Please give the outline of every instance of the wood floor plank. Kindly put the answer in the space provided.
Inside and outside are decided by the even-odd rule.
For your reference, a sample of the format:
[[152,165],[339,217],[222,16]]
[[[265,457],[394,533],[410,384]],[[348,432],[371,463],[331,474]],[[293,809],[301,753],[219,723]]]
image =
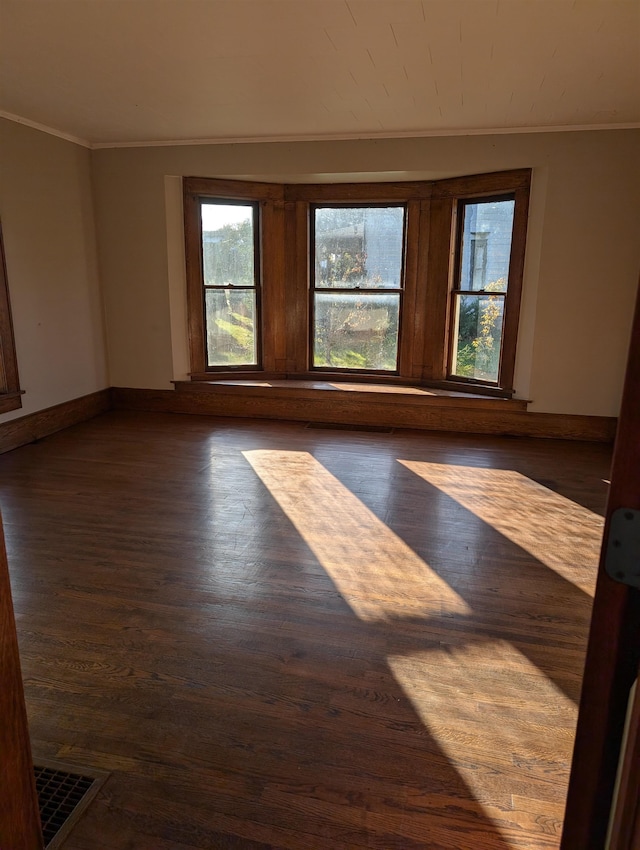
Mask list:
[[67,850],[225,850],[558,850],[610,461],[608,446],[415,432],[388,434],[307,430],[300,424],[112,412],[0,457],[0,489],[34,756],[110,771],[111,776],[66,843]]

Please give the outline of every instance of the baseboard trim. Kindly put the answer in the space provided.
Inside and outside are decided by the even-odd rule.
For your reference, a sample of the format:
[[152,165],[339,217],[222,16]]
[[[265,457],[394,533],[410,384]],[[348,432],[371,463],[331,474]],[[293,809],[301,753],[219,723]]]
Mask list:
[[458,398],[452,401],[445,398],[425,403],[406,397],[383,401],[372,399],[371,393],[339,393],[320,391],[313,393],[278,392],[276,387],[258,392],[237,387],[231,389],[227,386],[223,391],[186,391],[121,388],[112,388],[112,401],[114,409],[234,417],[242,417],[406,428],[424,430],[606,442],[613,442],[618,421],[613,417],[538,413],[517,409],[505,409],[504,402],[493,407],[487,403],[477,404],[473,398],[466,404]]
[[276,390],[258,393],[244,391],[240,388],[215,392],[113,388],[103,390],[0,424],[0,453],[4,453],[82,422],[111,409],[233,417],[273,419],[355,425],[396,427],[413,429],[605,442],[612,442],[615,436],[617,419],[608,417],[527,412],[519,409],[505,409],[505,404],[479,404],[472,399],[466,404],[458,399],[431,399],[426,403],[407,397],[381,400],[369,392],[344,394],[326,392],[280,393]]
[[48,436],[56,432],[77,424],[109,410],[112,406],[110,389],[105,389],[42,410],[4,423],[0,423],[0,454]]

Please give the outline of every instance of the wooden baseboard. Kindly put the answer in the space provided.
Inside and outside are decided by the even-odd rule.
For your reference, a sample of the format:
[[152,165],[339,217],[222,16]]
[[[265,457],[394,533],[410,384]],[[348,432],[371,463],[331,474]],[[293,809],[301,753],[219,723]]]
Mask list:
[[22,417],[0,424],[0,453],[14,449],[50,435],[63,429],[79,423],[111,409],[111,390],[105,389],[88,395],[68,401]]
[[526,412],[521,403],[498,399],[431,397],[426,399],[396,392],[385,394],[370,391],[354,392],[308,391],[265,386],[242,387],[216,384],[213,389],[194,383],[192,391],[185,387],[178,391],[120,388],[111,389],[114,409],[305,421],[357,425],[399,427],[412,429],[609,442],[614,440],[617,419],[611,417],[572,415]]
[[396,392],[387,395],[369,390],[344,393],[292,388],[286,390],[276,387],[221,387],[213,391],[203,388],[183,391],[122,388],[106,389],[0,424],[0,453],[15,449],[112,409],[287,420],[358,425],[396,427],[414,429],[609,442],[614,440],[617,420],[612,417],[570,415],[526,412],[519,403],[506,400],[435,396],[425,399]]

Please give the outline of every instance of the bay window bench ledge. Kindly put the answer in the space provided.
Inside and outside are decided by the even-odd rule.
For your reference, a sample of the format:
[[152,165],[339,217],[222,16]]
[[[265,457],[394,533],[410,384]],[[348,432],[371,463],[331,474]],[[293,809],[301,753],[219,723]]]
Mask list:
[[322,377],[316,380],[275,378],[261,374],[250,377],[229,376],[224,379],[174,381],[174,389],[140,389],[115,387],[110,391],[114,409],[257,419],[289,420],[320,425],[391,429],[396,428],[496,435],[523,436],[610,442],[615,438],[616,417],[529,412],[527,400],[499,398],[453,391],[448,389],[397,384],[359,383]]
[[463,408],[497,410],[526,411],[527,400],[497,397],[481,392],[462,392],[446,389],[394,383],[349,382],[343,379],[335,380],[325,376],[313,379],[274,378],[256,375],[255,377],[216,377],[208,380],[174,381],[175,390],[182,393],[205,393],[228,397],[245,397],[253,399],[279,399],[302,402],[317,402],[329,411],[351,406],[355,412],[361,406],[363,415],[367,408],[380,404],[396,407],[407,405],[419,409],[426,406],[430,407],[458,409]]
[[512,418],[526,416],[527,400],[499,398],[435,388],[397,384],[361,383],[332,380],[326,377],[314,380],[278,379],[257,376],[251,379],[230,377],[212,380],[175,381],[175,397],[179,410],[225,416],[293,420],[338,425],[503,434],[508,433],[527,433],[526,427]]

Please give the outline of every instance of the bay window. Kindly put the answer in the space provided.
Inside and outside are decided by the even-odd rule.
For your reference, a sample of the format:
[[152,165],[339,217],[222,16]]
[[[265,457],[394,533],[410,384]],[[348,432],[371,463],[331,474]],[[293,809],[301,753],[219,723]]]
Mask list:
[[184,186],[189,327],[192,380],[214,380],[229,375],[310,379],[326,374],[351,380],[428,385],[505,396],[512,394],[527,218],[530,173],[527,169],[432,182],[344,184],[272,184],[185,177]]

